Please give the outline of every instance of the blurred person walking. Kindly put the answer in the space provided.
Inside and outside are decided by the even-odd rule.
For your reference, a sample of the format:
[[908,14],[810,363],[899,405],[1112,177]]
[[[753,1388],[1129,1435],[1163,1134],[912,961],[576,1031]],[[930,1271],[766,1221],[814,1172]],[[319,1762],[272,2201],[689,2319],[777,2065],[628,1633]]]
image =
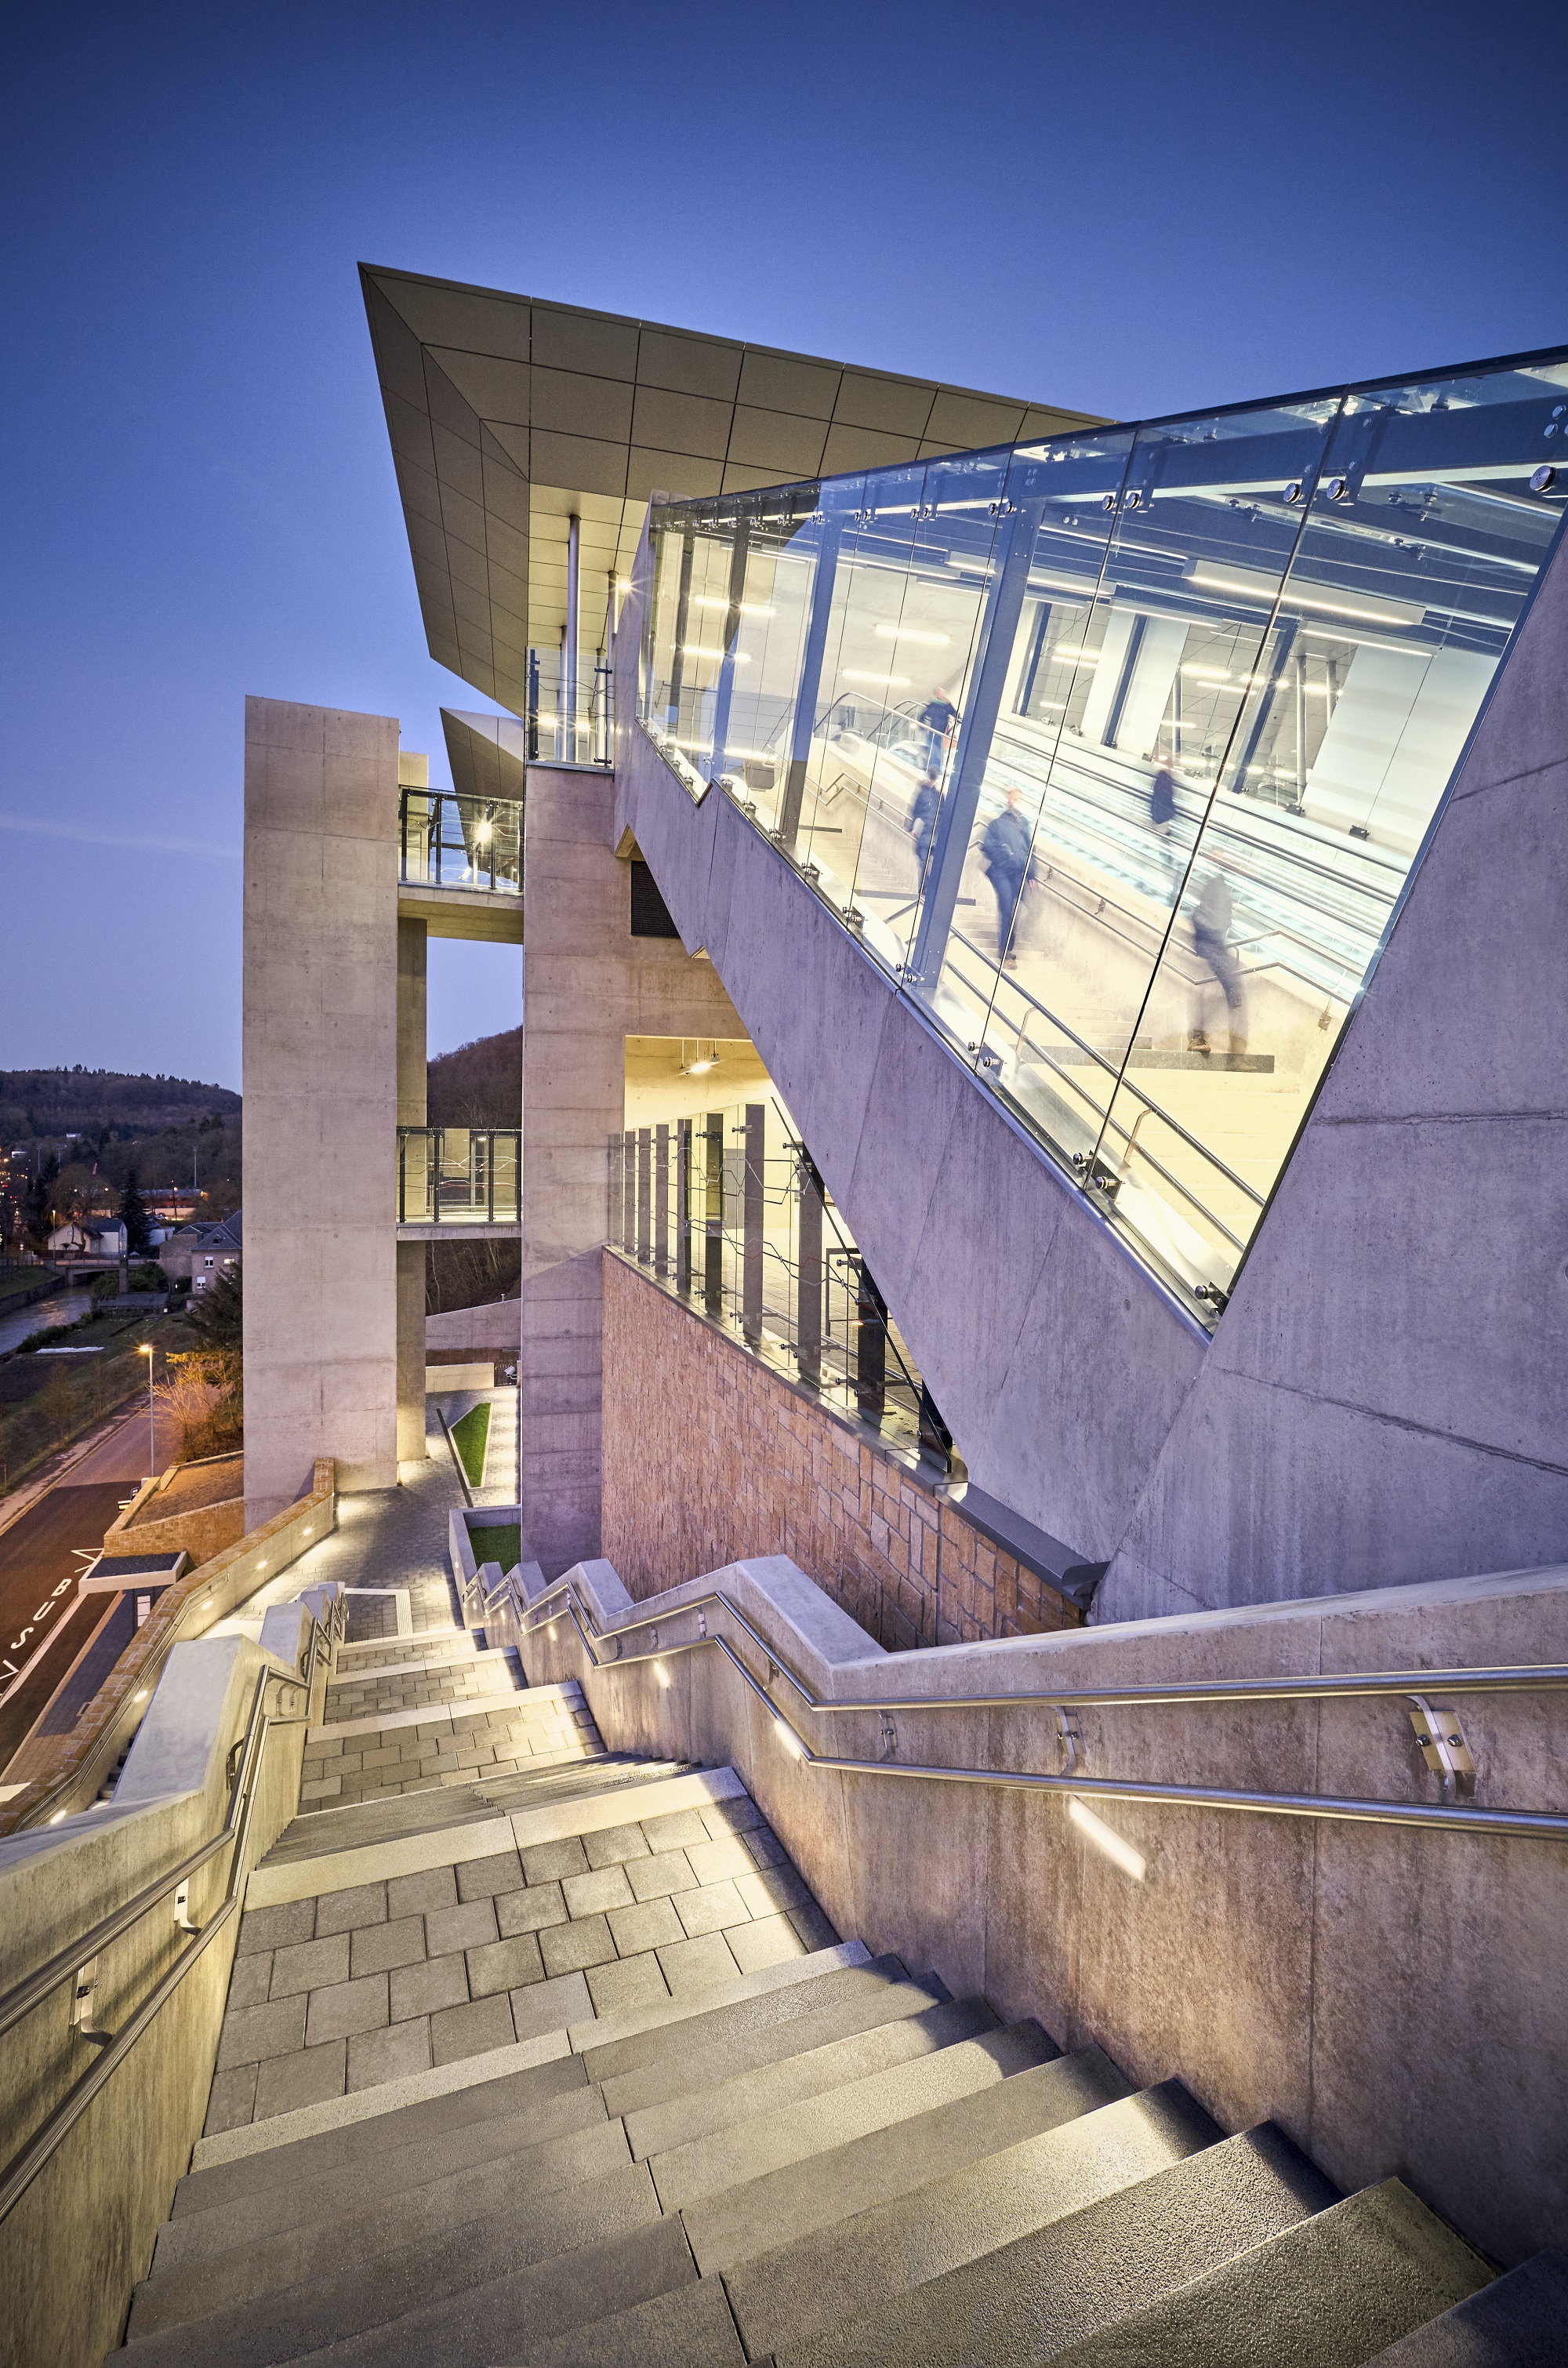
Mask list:
[[998,902],[997,960],[1010,969],[1017,967],[1017,955],[1014,940],[1020,904],[1026,886],[1035,879],[1030,826],[1018,808],[1017,789],[1007,788],[1005,805],[987,826],[981,842],[980,854]]
[[[1196,951],[1223,995],[1230,1023],[1229,1050],[1232,1056],[1244,1055],[1247,1049],[1246,1005],[1241,966],[1229,939],[1234,916],[1232,894],[1221,871],[1211,870],[1204,880],[1189,916]],[[1205,1022],[1205,1006],[1210,989],[1204,981],[1195,989],[1193,1023],[1188,1049],[1207,1054],[1211,1051]]]

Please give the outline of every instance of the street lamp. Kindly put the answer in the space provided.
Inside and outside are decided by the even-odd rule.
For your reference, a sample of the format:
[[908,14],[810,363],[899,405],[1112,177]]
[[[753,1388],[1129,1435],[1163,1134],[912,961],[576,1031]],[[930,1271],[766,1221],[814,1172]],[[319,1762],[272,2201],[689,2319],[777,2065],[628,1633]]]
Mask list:
[[154,1350],[152,1342],[145,1342],[140,1345],[140,1352],[148,1359],[149,1406],[150,1477],[156,1477],[157,1468],[155,1432],[155,1401],[153,1392]]

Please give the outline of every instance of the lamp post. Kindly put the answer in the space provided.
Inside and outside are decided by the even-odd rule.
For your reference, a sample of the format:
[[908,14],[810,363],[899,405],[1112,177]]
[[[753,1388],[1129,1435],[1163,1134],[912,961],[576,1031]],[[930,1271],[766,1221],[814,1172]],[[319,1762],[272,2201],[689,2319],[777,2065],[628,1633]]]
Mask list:
[[156,1477],[157,1468],[155,1435],[155,1401],[153,1392],[154,1353],[153,1345],[150,1342],[141,1344],[140,1352],[148,1359],[149,1403],[150,1477]]

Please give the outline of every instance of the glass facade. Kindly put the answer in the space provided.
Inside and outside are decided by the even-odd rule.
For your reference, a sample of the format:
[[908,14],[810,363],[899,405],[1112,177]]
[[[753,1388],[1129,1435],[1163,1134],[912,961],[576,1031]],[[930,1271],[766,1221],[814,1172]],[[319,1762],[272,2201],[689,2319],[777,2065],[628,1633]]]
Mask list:
[[607,1238],[664,1286],[727,1327],[753,1352],[816,1392],[829,1404],[872,1425],[886,1440],[947,1472],[953,1469],[952,1443],[846,1223],[782,1106],[772,1098],[614,1135],[609,1139]]
[[693,796],[728,794],[1193,1312],[1213,1321],[1369,970],[1558,529],[1568,486],[1568,356],[1546,355],[1434,378],[1074,435],[653,511],[652,586],[639,689],[641,723]]

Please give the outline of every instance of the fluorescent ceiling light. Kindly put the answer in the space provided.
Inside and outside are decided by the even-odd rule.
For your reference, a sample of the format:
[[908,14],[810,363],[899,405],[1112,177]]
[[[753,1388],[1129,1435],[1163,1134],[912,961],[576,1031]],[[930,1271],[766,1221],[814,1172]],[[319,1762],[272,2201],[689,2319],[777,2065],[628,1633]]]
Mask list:
[[1146,1861],[1142,1855],[1074,1795],[1069,1797],[1068,1811],[1070,1820],[1082,1830],[1089,1840],[1134,1881],[1143,1882],[1146,1874]]
[[875,630],[879,637],[913,642],[936,646],[947,646],[950,637],[943,633],[906,626],[883,623],[877,626]]
[[[691,604],[699,609],[728,613],[730,604],[727,598],[715,596],[698,596]],[[743,602],[738,605],[738,612],[744,616],[772,617],[775,613],[773,608],[767,605]]]
[[[685,657],[722,661],[727,654],[722,647],[699,644],[685,644],[681,652]],[[736,652],[733,660],[737,666],[750,663],[749,656]]]
[[1278,579],[1262,571],[1217,569],[1199,563],[1192,567],[1187,580],[1199,587],[1231,593],[1271,604],[1277,597],[1286,605],[1373,623],[1406,627],[1421,623],[1425,613],[1425,604],[1379,600],[1351,596],[1339,596],[1295,578],[1282,585]]
[[1183,677],[1218,684],[1229,683],[1232,678],[1228,671],[1206,666],[1196,664],[1184,664],[1179,670]]
[[910,687],[910,678],[863,670],[845,669],[841,678],[846,681],[854,681],[884,687]]

